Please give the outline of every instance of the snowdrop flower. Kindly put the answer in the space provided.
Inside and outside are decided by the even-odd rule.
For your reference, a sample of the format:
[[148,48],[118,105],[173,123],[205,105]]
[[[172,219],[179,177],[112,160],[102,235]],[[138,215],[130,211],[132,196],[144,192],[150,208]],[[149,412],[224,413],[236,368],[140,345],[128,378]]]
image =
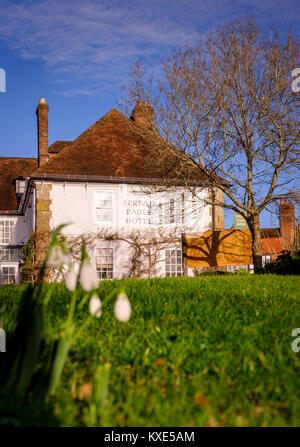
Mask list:
[[84,260],[81,268],[79,281],[80,281],[82,288],[86,291],[90,291],[97,288],[99,284],[99,279],[96,271],[92,264],[91,264],[89,260]]
[[114,306],[114,312],[115,316],[119,321],[124,322],[128,321],[130,317],[131,311],[131,305],[126,293],[122,292],[118,296]]
[[61,246],[57,245],[56,245],[52,247],[52,248],[47,261],[47,265],[50,266],[59,266],[63,264],[69,264],[70,260],[70,258],[69,254],[63,252]]
[[69,269],[66,276],[65,283],[66,287],[72,292],[76,289],[77,281],[77,274],[76,272],[73,264],[72,263],[69,267]]
[[89,311],[91,315],[93,315],[98,318],[100,317],[102,313],[101,309],[102,305],[101,301],[97,295],[95,294],[93,294],[90,300],[89,307]]

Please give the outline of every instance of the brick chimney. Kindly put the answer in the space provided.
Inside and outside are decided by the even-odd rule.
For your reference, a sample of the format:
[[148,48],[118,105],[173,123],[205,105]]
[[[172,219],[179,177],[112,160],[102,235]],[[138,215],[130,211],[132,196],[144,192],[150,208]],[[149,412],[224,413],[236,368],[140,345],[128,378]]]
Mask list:
[[39,167],[44,164],[48,161],[48,113],[49,107],[46,103],[45,98],[41,98],[36,111],[37,116],[38,132],[38,165]]
[[130,119],[134,120],[136,123],[142,127],[149,129],[153,128],[153,120],[154,112],[152,106],[147,103],[148,102],[138,101],[132,113]]
[[290,203],[286,200],[281,199],[279,210],[280,229],[281,241],[284,250],[290,250],[294,242],[295,234],[295,217],[294,204],[290,202]]

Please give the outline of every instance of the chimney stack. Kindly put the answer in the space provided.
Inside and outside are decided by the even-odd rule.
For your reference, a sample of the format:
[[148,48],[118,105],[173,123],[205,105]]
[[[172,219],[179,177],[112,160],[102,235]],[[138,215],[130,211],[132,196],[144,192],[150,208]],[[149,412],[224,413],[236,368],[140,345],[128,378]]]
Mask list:
[[138,101],[131,115],[130,119],[134,120],[140,126],[148,129],[152,129],[153,127],[153,120],[154,112],[152,106],[147,103],[148,102]]
[[282,245],[284,250],[290,250],[294,242],[295,236],[295,219],[294,204],[290,203],[286,200],[281,199],[279,210],[280,230]]
[[36,111],[37,115],[38,133],[38,165],[39,167],[44,164],[48,161],[48,113],[49,107],[46,103],[45,98],[41,98]]

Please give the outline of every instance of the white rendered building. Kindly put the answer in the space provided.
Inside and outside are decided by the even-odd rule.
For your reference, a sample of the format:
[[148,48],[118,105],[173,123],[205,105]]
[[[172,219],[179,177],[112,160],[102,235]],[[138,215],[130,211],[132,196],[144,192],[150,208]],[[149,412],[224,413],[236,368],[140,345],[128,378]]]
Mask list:
[[[44,236],[47,241],[51,231],[59,225],[69,223],[62,232],[74,241],[82,236],[87,240],[87,248],[101,278],[121,278],[131,276],[172,276],[192,273],[184,269],[182,254],[181,233],[186,232],[201,232],[211,228],[218,218],[217,226],[222,227],[223,219],[219,209],[218,213],[209,205],[204,204],[211,190],[205,186],[205,179],[200,177],[193,194],[181,186],[171,190],[158,191],[157,186],[161,178],[159,172],[150,172],[143,161],[143,155],[151,143],[143,129],[152,125],[153,111],[146,103],[138,103],[130,119],[114,108],[73,141],[58,141],[48,148],[48,106],[42,98],[37,108],[38,126],[38,159],[0,158],[0,193],[0,268],[2,283],[19,282],[21,278],[20,271],[22,267],[22,247],[33,232],[40,241]],[[45,251],[45,242],[37,242],[35,260],[37,265],[42,262]]]

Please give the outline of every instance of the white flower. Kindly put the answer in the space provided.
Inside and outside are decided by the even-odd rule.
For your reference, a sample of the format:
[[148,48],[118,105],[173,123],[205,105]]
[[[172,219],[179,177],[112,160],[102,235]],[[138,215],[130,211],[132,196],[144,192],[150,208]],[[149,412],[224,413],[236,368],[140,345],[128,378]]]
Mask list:
[[131,305],[126,293],[125,294],[124,292],[119,294],[115,303],[114,308],[114,312],[115,316],[119,321],[124,322],[128,321],[130,317],[131,313]]
[[92,264],[91,264],[89,260],[84,260],[81,268],[79,281],[80,281],[82,288],[86,291],[90,291],[97,288],[99,284],[99,279],[96,271]]
[[76,289],[77,281],[77,274],[75,270],[74,265],[71,264],[68,271],[66,276],[65,283],[66,287],[72,292]]
[[54,245],[51,250],[47,261],[47,265],[50,266],[59,266],[63,264],[69,264],[70,260],[70,255],[66,253],[63,252],[61,246],[57,245]]
[[96,294],[93,294],[90,300],[89,307],[89,311],[91,315],[93,315],[98,318],[100,317],[102,313],[101,308],[102,304],[100,299],[99,298]]

